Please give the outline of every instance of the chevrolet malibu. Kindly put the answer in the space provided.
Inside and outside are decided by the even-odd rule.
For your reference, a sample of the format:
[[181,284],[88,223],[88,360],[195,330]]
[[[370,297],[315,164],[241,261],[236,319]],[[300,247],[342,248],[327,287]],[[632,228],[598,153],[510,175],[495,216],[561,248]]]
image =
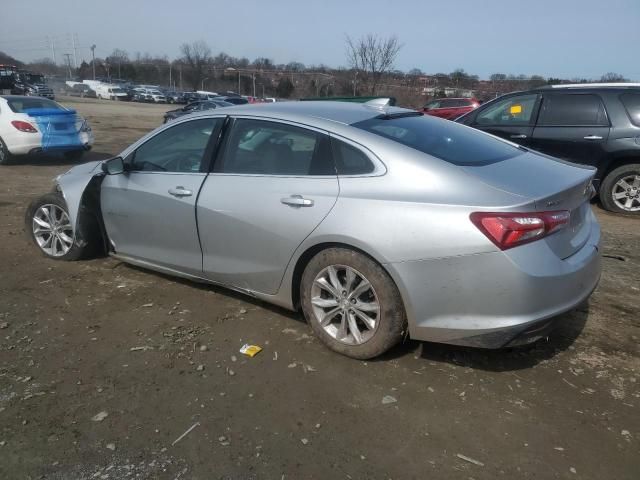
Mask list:
[[112,159],[79,165],[57,178],[54,190],[31,203],[25,220],[36,247],[48,257],[70,261],[105,251],[119,260],[160,272],[221,285],[292,310],[301,309],[318,338],[331,349],[359,360],[378,356],[405,338],[490,348],[530,343],[546,335],[560,315],[587,300],[600,278],[600,229],[590,207],[594,169],[560,161],[464,126],[402,108],[332,102],[291,102],[211,110],[183,117],[148,134]]

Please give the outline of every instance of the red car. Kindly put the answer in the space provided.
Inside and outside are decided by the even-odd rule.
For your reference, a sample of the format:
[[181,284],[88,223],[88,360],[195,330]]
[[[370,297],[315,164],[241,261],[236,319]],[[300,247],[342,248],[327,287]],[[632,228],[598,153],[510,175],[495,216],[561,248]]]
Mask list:
[[474,98],[442,98],[431,101],[424,106],[423,111],[426,114],[452,120],[479,107],[480,103]]

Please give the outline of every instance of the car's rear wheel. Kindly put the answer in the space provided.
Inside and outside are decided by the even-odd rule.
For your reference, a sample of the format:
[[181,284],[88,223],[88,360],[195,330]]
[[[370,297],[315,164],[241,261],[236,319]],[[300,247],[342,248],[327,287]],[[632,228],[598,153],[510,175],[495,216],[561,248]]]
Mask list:
[[28,208],[25,220],[26,228],[32,240],[44,255],[50,258],[70,261],[88,257],[94,253],[98,245],[98,241],[96,233],[97,227],[94,220],[84,212],[81,213],[80,231],[74,233],[74,227],[71,222],[66,203],[62,195],[55,193],[50,193],[42,196],[32,202]]
[[640,164],[629,164],[616,168],[607,175],[602,183],[600,190],[600,197],[602,204],[606,209],[614,212],[625,213],[640,215]]
[[10,164],[14,160],[14,156],[10,153],[6,145],[2,139],[1,137],[0,139],[0,165],[6,165]]
[[393,281],[383,268],[367,256],[355,251],[343,248],[330,248],[317,253],[307,265],[302,276],[301,287],[301,301],[304,314],[318,338],[331,349],[350,357],[360,359],[369,359],[382,354],[401,341],[406,329],[406,319],[401,297]]

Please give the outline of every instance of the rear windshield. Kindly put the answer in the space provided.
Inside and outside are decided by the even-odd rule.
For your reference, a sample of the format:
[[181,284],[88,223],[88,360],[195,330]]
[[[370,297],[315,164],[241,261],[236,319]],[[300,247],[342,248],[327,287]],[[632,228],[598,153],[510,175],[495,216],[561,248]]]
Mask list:
[[44,98],[34,97],[28,97],[6,98],[9,106],[14,113],[21,113],[28,109],[40,109],[44,108],[51,109],[58,109],[62,111],[63,107],[53,101]]
[[427,116],[408,116],[392,118],[384,117],[377,117],[353,124],[353,126],[381,136],[453,164],[463,166],[480,166],[498,162],[523,154],[523,150],[481,132],[450,121],[446,121]]
[[640,94],[636,93],[629,93],[621,95],[620,97],[625,108],[631,120],[634,125],[640,126]]

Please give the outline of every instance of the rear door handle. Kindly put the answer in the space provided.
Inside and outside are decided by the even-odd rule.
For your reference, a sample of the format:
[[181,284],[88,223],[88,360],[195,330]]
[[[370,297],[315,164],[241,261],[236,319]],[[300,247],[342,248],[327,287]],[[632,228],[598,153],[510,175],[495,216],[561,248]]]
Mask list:
[[526,139],[527,137],[527,135],[525,134],[513,134],[515,135],[510,135],[510,138],[513,139]]
[[310,207],[314,205],[314,201],[310,199],[305,198],[300,195],[291,195],[290,197],[286,197],[281,199],[281,203],[289,206],[296,207]]
[[584,137],[582,137],[586,140],[602,140],[603,138],[602,136],[594,135],[589,135]]
[[168,191],[169,194],[174,196],[177,197],[184,197],[193,195],[193,192],[190,190],[188,190],[181,186],[178,186],[174,188],[170,188]]

